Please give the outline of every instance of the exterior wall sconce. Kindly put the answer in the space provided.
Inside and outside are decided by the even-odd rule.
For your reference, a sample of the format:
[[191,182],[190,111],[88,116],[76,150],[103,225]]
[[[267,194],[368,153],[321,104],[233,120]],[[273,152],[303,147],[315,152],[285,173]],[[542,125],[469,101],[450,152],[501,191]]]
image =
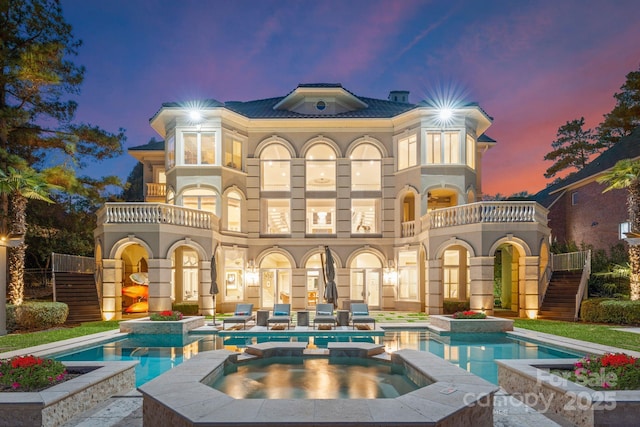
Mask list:
[[252,259],[248,261],[246,270],[245,275],[245,280],[248,286],[249,285],[257,285],[258,283],[259,275],[253,259]]
[[0,236],[0,244],[1,246],[10,247],[16,247],[20,245],[20,244],[24,242],[24,235],[12,234],[8,234],[10,235],[4,235]]
[[398,277],[397,270],[395,266],[394,260],[390,259],[387,262],[387,267],[384,268],[383,277],[384,282],[391,285],[395,285],[397,282]]

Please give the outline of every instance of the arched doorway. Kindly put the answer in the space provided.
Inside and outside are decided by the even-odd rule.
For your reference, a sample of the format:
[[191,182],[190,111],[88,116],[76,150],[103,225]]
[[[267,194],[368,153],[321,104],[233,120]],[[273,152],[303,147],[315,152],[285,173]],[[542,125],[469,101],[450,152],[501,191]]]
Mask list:
[[370,308],[379,309],[381,305],[382,287],[382,261],[374,254],[365,252],[356,256],[351,263],[350,268],[351,281],[350,300],[363,301],[368,304]]
[[139,244],[135,243],[125,247],[121,255],[123,272],[122,297],[122,311],[129,314],[136,313],[144,313],[148,312],[149,281],[148,278],[148,254],[144,247]]
[[273,308],[274,304],[279,303],[283,303],[287,304],[291,303],[291,265],[289,260],[283,255],[278,253],[274,253],[263,258],[260,264],[260,285],[261,290],[260,301],[261,308]]
[[494,269],[494,295],[497,301],[499,298],[500,308],[514,312],[519,312],[519,262],[520,254],[516,247],[510,244],[501,244],[497,249],[495,254]]
[[307,308],[312,308],[322,301],[323,291],[324,293],[323,269],[323,265],[320,253],[310,256],[305,265],[306,273],[306,304]]
[[443,299],[464,301],[470,299],[470,272],[469,268],[470,262],[470,255],[465,247],[458,245],[454,245],[449,247],[443,252],[442,261],[443,289]]
[[197,251],[187,246],[180,246],[173,252],[171,257],[172,269],[172,275],[171,302],[198,302],[199,286],[199,257]]

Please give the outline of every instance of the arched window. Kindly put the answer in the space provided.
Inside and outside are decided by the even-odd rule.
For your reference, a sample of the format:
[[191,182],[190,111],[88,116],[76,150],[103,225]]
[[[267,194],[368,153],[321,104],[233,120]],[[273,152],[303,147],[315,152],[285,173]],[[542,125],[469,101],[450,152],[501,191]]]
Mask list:
[[309,149],[306,155],[306,191],[336,191],[336,154],[330,145],[322,143],[318,143]]
[[381,155],[379,150],[372,144],[361,144],[353,150],[351,157],[351,191],[381,191]]
[[242,224],[242,198],[241,194],[236,191],[230,191],[227,196],[227,229],[230,231],[235,231],[240,232]]
[[184,191],[182,197],[182,206],[193,209],[198,209],[210,212],[216,214],[216,193],[212,190],[204,188],[195,188]]
[[291,157],[289,151],[281,144],[274,143],[266,147],[262,152],[260,156],[261,176],[261,191],[290,191],[290,161]]

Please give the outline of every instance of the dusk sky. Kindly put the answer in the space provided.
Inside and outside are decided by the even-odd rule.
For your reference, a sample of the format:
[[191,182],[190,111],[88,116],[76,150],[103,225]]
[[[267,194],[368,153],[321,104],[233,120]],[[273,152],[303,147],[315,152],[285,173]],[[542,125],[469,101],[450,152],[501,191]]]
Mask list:
[[[300,83],[339,83],[358,96],[386,99],[390,90],[410,90],[410,102],[415,103],[447,89],[464,96],[464,100],[477,102],[495,121],[486,133],[498,142],[484,157],[483,193],[507,195],[524,190],[534,193],[545,187],[544,171],[553,163],[542,160],[561,125],[584,115],[587,127],[596,127],[615,104],[613,96],[624,82],[626,74],[640,68],[640,6],[637,0],[462,1],[284,0],[223,1],[187,0],[110,0],[106,1],[62,0],[63,12],[76,37],[84,41],[75,62],[88,68],[79,101],[77,121],[93,123],[115,133],[120,127],[126,128],[126,148],[147,143],[153,137],[160,138],[149,125],[149,119],[165,102],[212,98],[221,101],[241,101],[284,96]],[[124,181],[137,161],[126,153],[85,173],[95,177],[117,173]]]

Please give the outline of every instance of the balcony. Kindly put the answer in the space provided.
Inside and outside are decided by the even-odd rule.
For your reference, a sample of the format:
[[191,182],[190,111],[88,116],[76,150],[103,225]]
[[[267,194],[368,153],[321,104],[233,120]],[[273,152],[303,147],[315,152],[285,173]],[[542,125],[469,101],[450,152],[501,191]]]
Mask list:
[[479,202],[434,210],[429,212],[427,216],[427,227],[430,229],[436,229],[470,224],[489,223],[539,223],[547,226],[547,210],[543,207],[535,202],[513,202],[506,201],[502,202]]
[[98,225],[109,224],[162,224],[183,226],[208,230],[212,230],[217,222],[217,218],[212,213],[195,209],[184,208],[184,207],[159,203],[106,203],[105,206],[98,211]]
[[157,203],[161,203],[165,202],[166,198],[166,183],[146,183],[146,192],[145,201],[152,203],[156,202]]

